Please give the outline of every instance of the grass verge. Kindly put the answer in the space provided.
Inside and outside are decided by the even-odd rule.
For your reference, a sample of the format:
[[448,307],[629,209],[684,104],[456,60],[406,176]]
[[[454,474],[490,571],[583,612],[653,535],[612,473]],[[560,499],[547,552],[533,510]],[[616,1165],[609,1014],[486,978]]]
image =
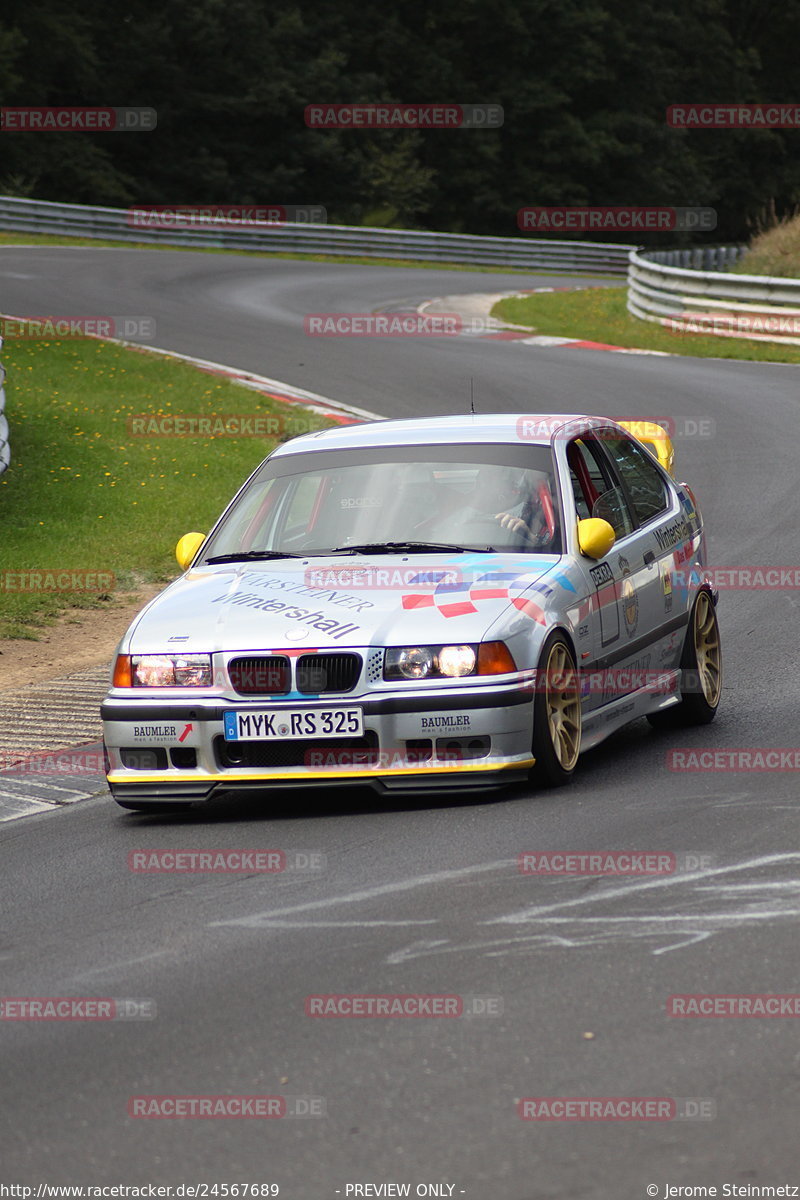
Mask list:
[[[122,594],[150,583],[166,582],[177,574],[173,548],[180,535],[191,530],[207,531],[239,485],[280,439],[330,424],[325,418],[211,375],[179,361],[96,339],[61,341],[7,341],[3,349],[12,462],[0,479],[0,637],[37,638],[37,631],[65,609],[108,607]],[[170,436],[136,433],[132,418],[141,415],[156,416],[182,415],[262,417],[267,436]],[[54,591],[61,581],[45,573],[66,571],[112,573],[112,586],[94,590]],[[25,574],[40,572],[39,586]]]
[[511,323],[528,327],[537,334],[570,337],[623,347],[664,351],[677,355],[796,364],[800,362],[800,347],[722,337],[675,333],[659,325],[634,318],[626,311],[626,287],[605,287],[572,292],[547,293],[501,300],[492,310],[492,315]]

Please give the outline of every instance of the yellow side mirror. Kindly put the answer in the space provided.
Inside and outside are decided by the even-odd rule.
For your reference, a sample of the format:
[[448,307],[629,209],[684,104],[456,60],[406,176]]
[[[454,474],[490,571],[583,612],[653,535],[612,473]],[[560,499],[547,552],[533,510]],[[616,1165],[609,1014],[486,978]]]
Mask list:
[[581,553],[592,559],[599,559],[605,557],[614,545],[616,538],[614,530],[610,523],[601,518],[588,518],[578,521],[578,542]]
[[194,558],[200,546],[205,539],[205,534],[197,532],[190,532],[183,536],[177,543],[175,552],[177,561],[183,571],[187,570]]
[[673,476],[674,456],[674,448],[671,440],[662,426],[656,423],[644,420],[620,421],[619,424],[635,438],[644,443],[655,454],[663,468]]

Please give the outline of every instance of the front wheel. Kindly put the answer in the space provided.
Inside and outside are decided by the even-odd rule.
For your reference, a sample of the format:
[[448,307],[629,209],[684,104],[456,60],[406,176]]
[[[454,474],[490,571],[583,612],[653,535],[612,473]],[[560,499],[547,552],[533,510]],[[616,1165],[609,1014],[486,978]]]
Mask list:
[[701,591],[697,596],[692,612],[681,661],[681,702],[667,709],[648,715],[646,720],[657,729],[708,724],[714,719],[721,699],[722,673],[721,639],[715,606],[709,592]]
[[549,787],[562,786],[571,780],[580,752],[581,730],[581,704],[577,673],[572,650],[562,634],[553,632],[544,644],[536,676],[536,690],[533,709],[533,756],[536,762],[530,773],[531,781],[541,786]]

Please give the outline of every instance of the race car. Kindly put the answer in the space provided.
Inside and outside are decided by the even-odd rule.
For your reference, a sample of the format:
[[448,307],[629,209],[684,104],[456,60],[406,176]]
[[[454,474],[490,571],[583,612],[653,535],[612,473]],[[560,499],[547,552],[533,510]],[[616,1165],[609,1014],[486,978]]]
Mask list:
[[532,780],[543,786],[563,785],[573,776],[580,754],[640,716],[657,726],[709,723],[720,702],[722,665],[716,593],[707,570],[703,521],[692,491],[671,475],[674,451],[662,427],[570,414],[494,414],[379,421],[328,429],[284,442],[251,474],[208,535],[189,533],[178,542],[177,559],[184,573],[139,614],[121,640],[102,712],[108,784],[122,808],[153,811],[249,789],[366,784],[384,795],[411,792],[462,793]]

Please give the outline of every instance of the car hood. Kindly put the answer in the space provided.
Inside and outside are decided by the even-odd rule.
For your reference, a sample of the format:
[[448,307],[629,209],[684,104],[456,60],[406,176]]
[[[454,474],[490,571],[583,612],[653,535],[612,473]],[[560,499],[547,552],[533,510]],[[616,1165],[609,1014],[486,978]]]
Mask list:
[[293,560],[227,565],[206,565],[189,571],[158,596],[136,619],[119,648],[126,653],[204,652],[279,649],[315,649],[426,642],[479,642],[493,625],[493,636],[501,636],[503,615],[518,616],[520,607],[535,618],[549,590],[540,580],[561,561],[554,555],[457,554],[442,557],[430,555],[364,556],[354,560],[338,556],[301,562]]

